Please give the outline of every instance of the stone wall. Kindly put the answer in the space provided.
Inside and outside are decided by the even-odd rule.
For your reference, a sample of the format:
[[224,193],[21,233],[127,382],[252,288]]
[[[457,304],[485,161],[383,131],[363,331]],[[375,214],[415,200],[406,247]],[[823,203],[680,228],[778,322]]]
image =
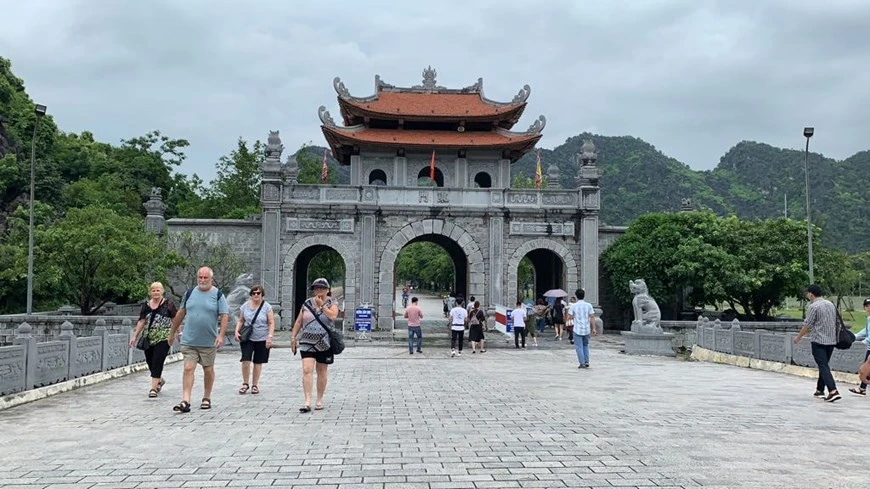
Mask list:
[[699,317],[698,321],[661,321],[660,325],[665,333],[673,333],[673,348],[678,349],[688,349],[697,343],[699,332],[704,327],[713,327],[717,329],[734,327],[746,331],[765,331],[775,333],[796,333],[803,323],[791,321],[771,322],[747,321],[743,322],[735,319],[725,324],[718,319],[711,320],[706,317]]
[[[775,331],[771,328],[759,329],[752,331],[745,330],[740,322],[724,323],[706,321],[698,326],[696,345],[709,350],[750,358],[808,367],[816,367],[811,352],[810,340],[805,339],[796,345],[792,342],[797,332]],[[849,350],[835,350],[830,363],[832,370],[857,374],[858,367],[864,362],[866,347],[860,342],[855,342]]]
[[[261,266],[262,236],[261,223],[257,221],[245,220],[215,219],[182,219],[176,218],[167,220],[167,233],[179,233],[187,231],[196,234],[202,234],[211,245],[228,244],[233,251],[245,264],[245,272],[253,273],[255,282],[260,282]],[[231,277],[230,283],[235,278]]]
[[[633,313],[629,303],[618,299],[610,279],[605,272],[603,265],[599,261],[599,305],[603,311],[602,318],[606,330],[617,331],[629,331]],[[599,229],[599,251],[602,255],[615,241],[625,233],[628,227],[608,226],[601,225]]]
[[93,335],[96,327],[101,326],[113,333],[135,326],[138,316],[82,316],[60,315],[0,315],[0,346],[12,345],[19,325],[26,320],[31,329],[30,334],[39,342],[51,341],[57,339],[61,332],[61,325],[69,321],[72,327],[71,332],[78,337]]
[[129,347],[130,327],[130,319],[125,317],[125,323],[116,333],[107,328],[105,319],[97,318],[92,334],[85,336],[78,336],[74,333],[75,329],[71,322],[65,320],[60,326],[60,332],[55,339],[41,341],[33,333],[33,328],[25,321],[16,327],[12,346],[0,346],[0,396],[6,395],[74,379],[79,377],[144,361],[144,352]]

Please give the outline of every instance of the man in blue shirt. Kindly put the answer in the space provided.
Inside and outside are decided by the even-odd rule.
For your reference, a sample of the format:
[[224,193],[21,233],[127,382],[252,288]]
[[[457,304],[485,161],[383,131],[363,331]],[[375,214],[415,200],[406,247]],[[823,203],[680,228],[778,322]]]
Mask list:
[[[870,316],[868,316],[865,328],[856,334],[856,340],[861,341],[867,347],[867,351],[865,354],[865,363],[870,360]],[[859,379],[860,383],[859,388],[850,388],[849,391],[859,395],[866,395],[867,380],[866,376]],[[864,300],[863,304],[865,312],[870,313],[870,297]]]
[[576,289],[575,294],[577,301],[568,310],[568,315],[572,317],[574,330],[575,349],[578,359],[578,368],[589,368],[589,342],[591,335],[595,334],[594,323],[595,325],[595,314],[592,305],[585,301],[585,291],[582,289]]
[[208,267],[203,267],[198,270],[197,277],[198,286],[188,291],[173,321],[168,342],[173,343],[179,327],[183,321],[181,348],[184,361],[183,386],[183,397],[181,403],[173,407],[173,411],[186,413],[190,411],[190,402],[196,364],[202,365],[204,381],[204,392],[200,409],[211,409],[211,394],[214,383],[214,366],[217,349],[222,346],[228,323],[228,305],[226,299],[219,289],[213,286],[213,271]]

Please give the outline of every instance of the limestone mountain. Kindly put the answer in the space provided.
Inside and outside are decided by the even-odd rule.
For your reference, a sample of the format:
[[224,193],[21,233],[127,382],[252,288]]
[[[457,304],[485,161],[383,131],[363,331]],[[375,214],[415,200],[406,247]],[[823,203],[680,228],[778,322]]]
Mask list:
[[[679,210],[682,198],[691,198],[695,208],[708,208],[719,214],[734,214],[743,218],[770,218],[783,216],[787,194],[789,218],[805,219],[804,153],[800,151],[776,148],[767,144],[743,141],[730,149],[713,171],[696,171],[675,159],[667,156],[645,141],[631,136],[612,137],[583,133],[550,150],[540,150],[544,174],[554,161],[558,166],[561,174],[560,182],[564,188],[575,187],[574,177],[579,169],[574,157],[585,139],[592,139],[599,151],[598,165],[601,171],[602,204],[601,215],[603,224],[626,225],[645,212]],[[841,161],[810,153],[812,220],[822,231],[822,241],[826,244],[852,252],[870,250],[870,228],[867,224],[870,210],[870,151],[863,151]],[[514,165],[513,173],[534,176],[535,154],[527,154]]]

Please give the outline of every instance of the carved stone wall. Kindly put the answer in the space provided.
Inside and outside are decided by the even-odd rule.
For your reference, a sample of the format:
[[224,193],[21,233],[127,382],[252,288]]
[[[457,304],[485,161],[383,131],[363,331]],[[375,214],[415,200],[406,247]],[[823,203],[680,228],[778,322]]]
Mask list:
[[234,252],[244,262],[245,272],[253,273],[255,282],[261,282],[262,239],[261,222],[242,220],[203,219],[169,219],[167,223],[167,232],[172,233],[190,232],[203,235],[205,240],[212,244],[228,244]]

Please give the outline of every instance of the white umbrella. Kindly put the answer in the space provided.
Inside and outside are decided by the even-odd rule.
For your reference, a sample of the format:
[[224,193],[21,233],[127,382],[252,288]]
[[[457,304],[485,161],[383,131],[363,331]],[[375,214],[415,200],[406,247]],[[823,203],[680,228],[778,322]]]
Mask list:
[[566,297],[570,294],[561,289],[551,289],[543,294],[544,297],[550,297],[559,298]]

